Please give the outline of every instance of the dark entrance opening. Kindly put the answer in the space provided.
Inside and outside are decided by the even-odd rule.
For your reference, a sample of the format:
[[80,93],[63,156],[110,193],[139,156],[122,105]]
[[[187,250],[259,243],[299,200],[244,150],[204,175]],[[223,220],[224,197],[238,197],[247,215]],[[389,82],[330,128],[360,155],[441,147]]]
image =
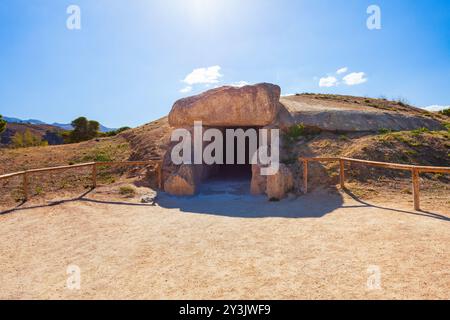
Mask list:
[[[254,135],[256,138],[256,149],[258,146],[258,138],[259,132],[257,127],[227,127],[225,128],[219,128],[222,132],[224,139],[223,154],[224,164],[215,165],[211,173],[210,178],[211,180],[242,181],[251,181],[252,175],[251,155],[249,153],[251,147],[249,137],[245,136],[245,148],[239,148],[238,142],[238,138],[234,135],[234,142],[227,137],[226,130],[230,129],[235,131],[241,129],[248,135]],[[227,154],[227,146],[229,146],[234,144],[234,159],[233,164],[226,164]],[[243,164],[238,163],[238,154],[244,151],[245,159]]]

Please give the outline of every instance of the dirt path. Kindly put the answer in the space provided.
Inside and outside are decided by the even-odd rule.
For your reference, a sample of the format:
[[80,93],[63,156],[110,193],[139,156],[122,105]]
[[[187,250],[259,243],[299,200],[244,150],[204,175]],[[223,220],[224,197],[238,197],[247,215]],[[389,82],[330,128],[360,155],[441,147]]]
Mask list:
[[[0,298],[127,299],[135,298],[156,299],[238,299],[287,299],[426,298],[450,299],[450,214],[447,207],[432,213],[420,213],[409,210],[410,204],[398,202],[383,205],[397,210],[364,205],[345,195],[326,195],[318,193],[276,203],[269,203],[263,198],[251,198],[245,195],[230,194],[210,194],[184,200],[161,195],[157,206],[104,203],[100,195],[90,194],[85,200],[16,211],[0,216]],[[81,290],[66,289],[68,265],[77,265],[81,271]],[[367,280],[378,268],[380,272],[381,290],[368,290]]]

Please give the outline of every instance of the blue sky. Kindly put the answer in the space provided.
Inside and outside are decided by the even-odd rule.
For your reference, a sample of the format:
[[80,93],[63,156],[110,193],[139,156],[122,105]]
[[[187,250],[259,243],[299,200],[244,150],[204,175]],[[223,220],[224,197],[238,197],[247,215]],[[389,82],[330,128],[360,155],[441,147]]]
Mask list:
[[[177,99],[221,84],[271,82],[280,85],[284,94],[300,92],[320,92],[406,99],[417,106],[450,105],[450,1],[307,0],[131,0],[0,0],[0,114],[26,119],[34,118],[49,122],[69,122],[77,116],[83,115],[112,127],[140,125],[167,114]],[[67,7],[73,3],[81,8],[81,30],[70,30],[66,27]],[[381,30],[369,30],[366,26],[368,6],[373,4],[381,8]],[[345,66],[346,72],[336,73]]]

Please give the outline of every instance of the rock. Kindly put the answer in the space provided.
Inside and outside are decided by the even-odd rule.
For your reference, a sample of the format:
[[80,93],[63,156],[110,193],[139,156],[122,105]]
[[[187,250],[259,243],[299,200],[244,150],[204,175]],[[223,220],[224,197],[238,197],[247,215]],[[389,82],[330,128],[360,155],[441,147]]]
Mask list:
[[168,193],[172,195],[183,196],[194,195],[196,192],[196,181],[195,174],[193,166],[187,165],[181,165],[178,170],[178,171],[170,175],[168,179],[164,182],[164,190]]
[[276,120],[280,107],[280,87],[276,85],[266,83],[239,87],[226,86],[210,90],[198,95],[181,99],[175,103],[169,115],[169,124],[174,127],[180,127],[193,126],[195,121],[202,121],[204,126],[220,126],[224,127],[228,126],[232,127],[241,126],[265,126],[271,124]]
[[276,175],[271,175],[267,176],[267,183],[266,192],[270,200],[271,199],[276,199],[280,200],[286,197],[287,193],[292,190],[294,186],[294,182],[293,175],[290,169],[284,164],[280,164],[279,170]]
[[266,176],[262,176],[260,173],[261,168],[260,165],[252,165],[252,171],[251,190],[251,194],[256,195],[260,195],[265,193],[266,191],[266,182],[267,178]]
[[154,205],[156,200],[156,196],[157,196],[156,192],[152,192],[152,193],[142,196],[140,202],[144,204],[150,204]]
[[288,111],[292,118],[284,117],[282,122],[286,125],[294,123],[300,123],[307,127],[320,129],[324,131],[339,132],[376,132],[382,129],[386,129],[395,131],[412,130],[418,129],[423,127],[432,130],[444,130],[443,126],[439,121],[429,118],[417,113],[402,113],[377,109],[363,106],[353,107],[349,105],[330,102],[321,102],[306,100],[307,98],[291,97],[281,97],[280,102]]

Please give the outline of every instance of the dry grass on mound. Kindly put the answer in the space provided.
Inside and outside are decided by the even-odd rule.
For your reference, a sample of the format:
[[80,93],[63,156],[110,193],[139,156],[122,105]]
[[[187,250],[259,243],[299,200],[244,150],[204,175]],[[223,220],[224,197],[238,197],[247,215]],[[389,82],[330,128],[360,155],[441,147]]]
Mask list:
[[[124,161],[129,159],[131,151],[128,143],[125,139],[118,137],[106,138],[92,140],[80,143],[54,146],[25,148],[19,149],[1,149],[0,158],[0,174],[4,174],[14,172],[31,169],[59,166],[95,161]],[[43,196],[48,193],[84,190],[91,187],[91,168],[79,168],[62,172],[42,173],[37,173],[30,176],[30,195],[36,197]],[[24,198],[21,189],[21,181],[20,177],[10,179],[0,181],[0,187],[2,191],[0,194],[0,203],[9,204],[19,202]],[[98,181],[102,184],[112,183],[118,179],[124,171],[123,169],[107,168],[100,168],[98,175]]]

